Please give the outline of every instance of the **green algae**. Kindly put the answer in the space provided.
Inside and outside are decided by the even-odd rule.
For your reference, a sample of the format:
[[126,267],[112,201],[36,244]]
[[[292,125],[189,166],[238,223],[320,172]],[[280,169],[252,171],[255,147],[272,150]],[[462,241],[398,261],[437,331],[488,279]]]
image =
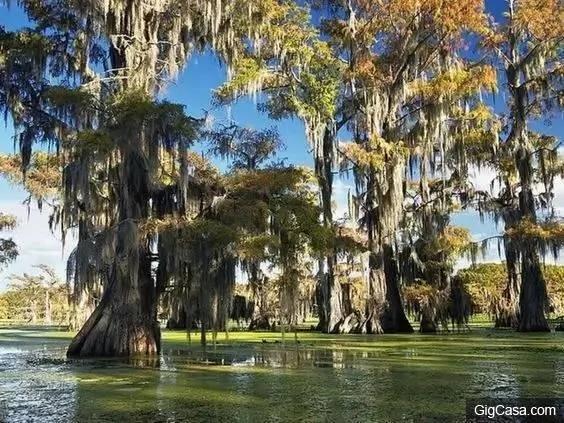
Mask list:
[[463,421],[465,400],[474,397],[564,397],[564,333],[526,334],[480,329],[458,334],[430,335],[339,336],[305,332],[298,333],[298,343],[288,334],[283,344],[280,333],[264,332],[231,332],[228,338],[219,333],[217,343],[203,348],[196,342],[188,343],[185,332],[163,332],[163,354],[156,360],[89,359],[85,360],[65,360],[65,348],[73,334],[53,330],[0,328],[0,421],[14,422],[41,421],[115,422],[232,421],[394,421]]

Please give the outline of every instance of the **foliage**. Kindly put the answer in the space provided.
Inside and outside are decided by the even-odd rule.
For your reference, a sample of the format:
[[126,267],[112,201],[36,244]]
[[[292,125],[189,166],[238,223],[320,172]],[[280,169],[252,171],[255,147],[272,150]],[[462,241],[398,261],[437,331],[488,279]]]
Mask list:
[[[503,296],[503,291],[506,286],[507,275],[505,264],[482,264],[474,265],[466,269],[459,271],[458,276],[467,288],[471,295],[473,305],[475,313],[487,313],[494,317],[498,309],[498,305]],[[556,316],[564,315],[564,266],[552,265],[544,265],[544,275],[546,280],[550,307],[551,312]]]
[[273,156],[284,146],[275,127],[260,131],[253,130],[249,128],[242,128],[235,125],[228,127],[224,127],[217,131],[210,131],[208,134],[211,146],[210,150],[215,155],[232,161],[232,169],[238,169],[255,170],[273,158]]
[[[11,239],[0,238],[0,269],[10,262],[16,259],[18,255],[17,246],[13,240]],[[0,212],[0,232],[12,229],[16,226],[16,218],[13,216],[5,214]]]
[[7,214],[0,213],[0,229],[1,231],[5,230],[12,229],[16,226],[17,221],[15,217]]
[[21,275],[12,275],[7,290],[0,294],[0,302],[3,306],[0,310],[0,318],[11,320],[23,320],[32,324],[41,322],[48,324],[68,325],[70,321],[69,290],[67,285],[57,277],[54,271],[49,266],[37,266],[40,272],[36,276],[25,273]]
[[15,184],[21,185],[29,192],[31,196],[41,204],[44,201],[52,202],[59,199],[61,193],[62,173],[62,166],[60,158],[57,155],[43,152],[36,152],[32,154],[29,164],[25,169],[25,174],[21,171],[24,169],[21,156],[17,155],[0,155],[0,175],[4,176],[11,182]]
[[540,223],[535,223],[528,219],[524,219],[517,224],[506,231],[507,236],[520,240],[533,240],[542,241],[556,245],[564,245],[564,223],[557,221],[551,221]]

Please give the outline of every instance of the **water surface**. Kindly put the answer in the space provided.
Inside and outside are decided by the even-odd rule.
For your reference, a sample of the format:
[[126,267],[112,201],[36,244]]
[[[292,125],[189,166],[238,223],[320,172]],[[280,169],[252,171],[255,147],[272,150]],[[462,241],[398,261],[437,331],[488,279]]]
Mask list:
[[218,345],[202,349],[198,344],[188,344],[184,333],[164,333],[163,355],[157,361],[107,359],[103,360],[67,360],[64,356],[69,334],[35,329],[0,329],[0,422],[107,422],[250,421],[254,422],[311,421],[329,422],[352,421],[463,421],[465,399],[471,397],[564,397],[564,333],[528,335],[482,330],[464,334],[440,335],[333,336],[301,333],[297,344],[291,336],[283,344],[279,334],[232,333],[226,342],[220,334]]

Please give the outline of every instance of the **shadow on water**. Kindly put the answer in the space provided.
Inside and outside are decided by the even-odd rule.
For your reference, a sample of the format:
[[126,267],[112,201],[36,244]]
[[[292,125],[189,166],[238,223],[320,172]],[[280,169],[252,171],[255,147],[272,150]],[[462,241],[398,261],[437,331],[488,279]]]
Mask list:
[[65,358],[66,339],[55,336],[43,338],[40,332],[0,330],[0,422],[51,422],[68,421],[91,422],[258,421],[459,421],[463,419],[465,399],[471,397],[554,397],[564,395],[564,355],[561,347],[563,338],[491,338],[482,334],[465,336],[394,338],[344,338],[323,343],[285,344],[227,344],[206,348],[165,342],[162,356],[155,360],[137,359],[103,359],[69,360]]

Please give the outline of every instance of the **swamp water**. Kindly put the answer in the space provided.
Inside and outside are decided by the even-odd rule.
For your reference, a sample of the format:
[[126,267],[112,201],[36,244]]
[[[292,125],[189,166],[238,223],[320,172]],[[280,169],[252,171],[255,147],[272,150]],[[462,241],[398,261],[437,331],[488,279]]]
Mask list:
[[361,422],[431,421],[444,422],[464,421],[465,398],[475,397],[564,397],[564,333],[531,335],[478,329],[466,334],[434,335],[336,336],[300,333],[298,345],[291,336],[282,344],[278,333],[232,333],[226,342],[220,334],[217,347],[209,345],[205,351],[196,343],[188,344],[185,333],[164,332],[163,355],[154,362],[108,359],[67,360],[64,354],[71,335],[53,330],[0,328],[0,422],[216,422],[348,421]]

